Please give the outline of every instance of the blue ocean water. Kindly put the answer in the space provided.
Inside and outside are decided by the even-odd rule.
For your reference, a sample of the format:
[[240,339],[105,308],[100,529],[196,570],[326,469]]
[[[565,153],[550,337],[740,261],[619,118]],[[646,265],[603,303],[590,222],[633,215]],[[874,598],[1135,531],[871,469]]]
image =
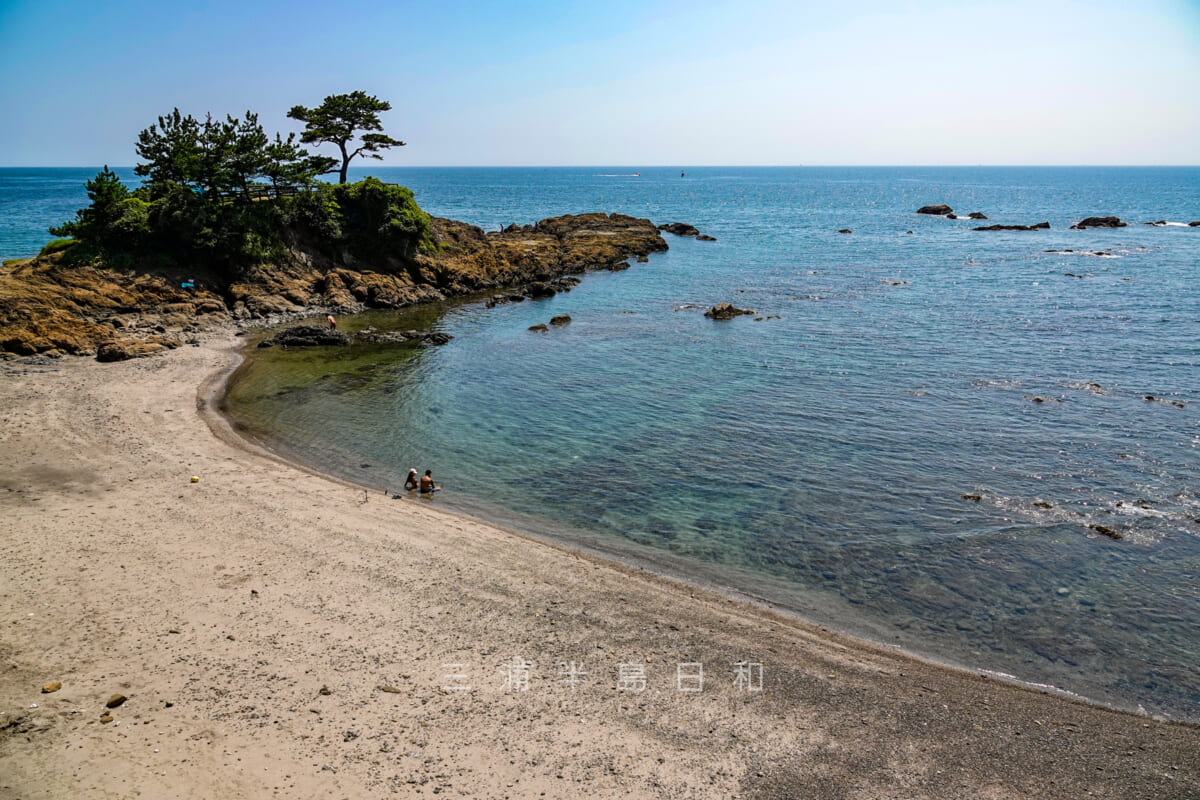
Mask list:
[[[487,309],[481,301],[342,322],[343,326],[429,324],[456,337],[446,346],[415,351],[383,348],[256,354],[230,393],[235,415],[252,430],[297,457],[378,488],[399,486],[408,467],[431,468],[445,488],[435,502],[748,594],[817,620],[940,659],[1175,718],[1200,719],[1200,351],[1200,229],[1180,224],[1200,218],[1200,168],[701,168],[604,168],[558,169],[372,169],[378,177],[410,186],[426,210],[489,228],[598,209],[695,224],[716,243],[667,236],[671,249],[619,273],[592,273],[570,294]],[[974,232],[976,222],[915,215],[918,206],[941,203],[989,215],[989,223],[1051,223],[1049,232]],[[702,309],[724,300],[757,312],[725,323],[703,318]],[[1112,214],[1131,223],[1117,230],[1068,231],[1082,217]],[[565,312],[571,325],[539,335],[527,329]]]
[[[99,167],[70,167],[66,168],[0,168],[0,261],[35,256],[44,244],[54,238],[46,229],[74,218],[76,210],[87,205],[88,199],[85,184],[100,171]],[[137,181],[132,168],[115,168],[115,172],[128,184],[135,185]]]

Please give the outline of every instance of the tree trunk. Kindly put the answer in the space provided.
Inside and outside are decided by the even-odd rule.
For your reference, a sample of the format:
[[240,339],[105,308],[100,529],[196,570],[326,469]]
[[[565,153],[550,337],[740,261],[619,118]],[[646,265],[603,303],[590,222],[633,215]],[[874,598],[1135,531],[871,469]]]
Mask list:
[[340,171],[340,175],[339,184],[345,184],[347,181],[347,176],[348,166],[351,158],[346,151],[345,142],[338,142],[342,156],[342,165]]

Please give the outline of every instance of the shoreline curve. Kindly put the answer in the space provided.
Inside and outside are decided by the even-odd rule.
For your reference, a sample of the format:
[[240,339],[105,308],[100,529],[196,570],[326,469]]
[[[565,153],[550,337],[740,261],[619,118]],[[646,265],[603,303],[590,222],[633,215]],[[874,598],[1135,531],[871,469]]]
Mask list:
[[[1200,726],[1140,717],[937,664],[807,625],[761,607],[421,504],[364,502],[362,491],[213,434],[211,395],[237,360],[230,335],[153,357],[109,364],[72,359],[41,366],[4,363],[5,436],[0,443],[3,578],[0,582],[0,786],[20,796],[247,796],[507,796],[686,797],[992,798],[1185,797],[1200,794]],[[521,656],[530,663],[528,691],[505,691],[500,668]],[[760,663],[761,692],[739,689],[729,673],[733,662]],[[704,665],[702,692],[681,691],[676,682],[684,662]],[[619,667],[637,667],[646,682],[639,691],[619,689]],[[582,685],[562,685],[567,664],[585,669]],[[467,674],[467,692],[446,684]],[[115,693],[128,699],[106,710]]]
[[[660,559],[638,559],[631,546],[625,549],[592,547],[583,542],[567,541],[514,527],[467,512],[430,505],[430,512],[467,519],[496,529],[506,534],[545,545],[575,556],[593,559],[644,580],[664,582],[679,591],[706,592],[727,601],[742,604],[751,609],[802,629],[808,634],[822,636],[849,646],[889,655],[898,655],[932,667],[980,677],[1035,693],[1106,710],[1138,717],[1134,709],[1088,697],[1060,687],[1027,680],[983,666],[972,667],[881,641],[840,628],[836,623],[821,621],[740,588],[686,575],[682,571],[692,562],[665,554],[652,554]],[[376,488],[324,470],[316,465],[298,458],[291,458],[271,448],[268,443],[239,432],[230,417],[222,410],[230,383],[240,367],[252,356],[246,354],[249,344],[244,342],[231,350],[237,360],[228,368],[210,376],[198,389],[197,408],[215,435],[233,445],[329,481],[368,492]],[[1179,724],[1200,727],[1198,719],[1162,719]]]

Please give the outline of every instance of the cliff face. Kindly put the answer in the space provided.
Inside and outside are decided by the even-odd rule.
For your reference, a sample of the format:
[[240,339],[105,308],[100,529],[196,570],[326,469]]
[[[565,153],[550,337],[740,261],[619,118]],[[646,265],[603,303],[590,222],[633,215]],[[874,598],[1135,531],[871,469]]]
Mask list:
[[180,286],[188,275],[146,274],[66,264],[63,252],[9,265],[0,270],[0,352],[20,355],[68,353],[112,358],[143,354],[179,344],[199,331],[234,324],[251,324],[318,312],[353,313],[370,308],[397,308],[491,289],[526,287],[592,269],[619,269],[627,259],[668,249],[666,243],[650,220],[598,213],[550,218],[533,225],[486,233],[473,225],[433,218],[437,253],[408,259],[386,258],[369,265],[346,253],[335,257],[297,243],[283,263],[254,266],[236,283],[225,285],[198,275],[193,289]]

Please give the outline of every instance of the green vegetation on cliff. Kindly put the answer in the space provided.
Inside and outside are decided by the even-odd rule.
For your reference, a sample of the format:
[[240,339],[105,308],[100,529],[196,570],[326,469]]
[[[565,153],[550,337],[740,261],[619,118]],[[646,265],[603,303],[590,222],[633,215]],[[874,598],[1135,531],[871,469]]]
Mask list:
[[[107,166],[86,185],[91,205],[78,211],[75,219],[50,229],[50,233],[79,241],[69,254],[72,262],[149,269],[174,268],[207,272],[228,281],[242,276],[248,268],[264,263],[285,263],[298,245],[326,256],[347,253],[362,259],[384,255],[403,260],[433,247],[429,217],[417,206],[409,190],[370,178],[355,184],[330,185],[316,181],[318,175],[340,169],[337,160],[308,153],[295,142],[295,135],[269,137],[252,111],[238,118],[199,120],[176,109],[140,133],[135,147],[140,160],[134,170],[145,182],[131,192]],[[375,104],[361,115],[326,122],[350,137],[355,126],[378,130],[377,107],[390,107],[372,97]],[[365,134],[364,143],[350,157],[364,151],[402,144],[381,134]],[[336,141],[317,137],[306,130],[302,141]],[[343,178],[348,159],[344,153],[340,168]]]

